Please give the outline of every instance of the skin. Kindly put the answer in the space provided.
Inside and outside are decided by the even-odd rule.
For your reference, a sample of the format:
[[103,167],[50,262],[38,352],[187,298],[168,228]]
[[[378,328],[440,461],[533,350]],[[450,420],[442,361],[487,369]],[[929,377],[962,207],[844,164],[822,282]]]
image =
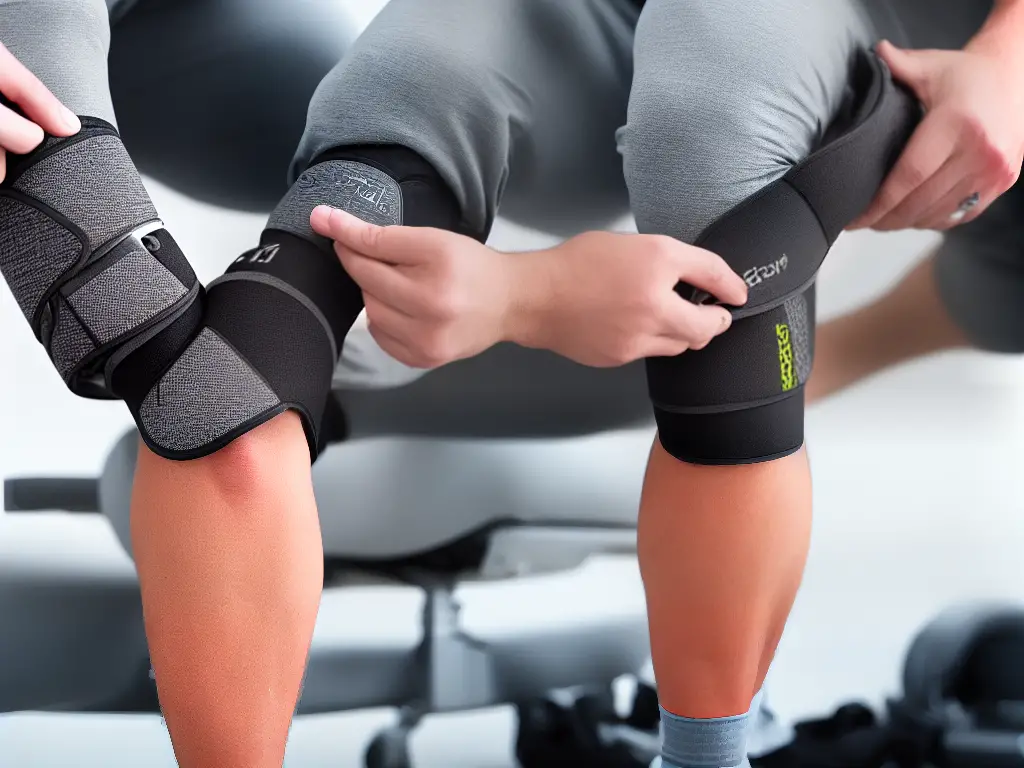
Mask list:
[[[877,51],[889,65],[895,78],[911,89],[925,107],[926,116],[872,205],[850,228],[887,231],[911,228],[945,230],[974,219],[1018,180],[1024,155],[1024,89],[1021,82],[1024,69],[1024,2],[1017,0],[999,1],[983,29],[960,51],[931,50],[907,51],[883,41]],[[964,217],[955,216],[961,202],[977,192],[980,202]]]
[[[1006,0],[997,3],[987,23],[962,51],[904,51],[887,44],[879,49],[897,78],[909,86],[923,101],[929,113],[898,165],[868,211],[851,228],[870,228],[882,231],[912,227],[944,231],[977,218],[1003,192],[1019,180],[1024,152],[1024,1]],[[809,402],[820,401],[867,377],[907,361],[937,352],[970,347],[970,341],[945,310],[934,275],[934,257],[930,255],[884,296],[866,306],[817,328],[816,361],[806,390]],[[967,216],[950,218],[961,200],[976,190],[982,201]]]
[[680,279],[704,289],[728,304],[741,305],[746,302],[747,286],[718,255],[665,237],[589,232],[550,249],[531,253],[501,253],[462,235],[436,229],[373,225],[342,211],[322,206],[313,211],[310,222],[316,232],[335,241],[335,250],[344,267],[363,290],[370,331],[385,352],[413,367],[431,368],[478,354],[501,340],[550,349],[585,365],[603,367],[620,365],[649,356],[674,356],[690,349],[701,349],[730,326],[732,316],[720,306],[693,306],[673,290]]
[[65,138],[75,134],[82,128],[79,119],[56,98],[7,48],[0,44],[0,93],[22,113],[0,104],[0,182],[6,177],[7,153],[24,154],[32,151],[42,143],[45,133]]
[[[178,762],[184,768],[279,768],[312,634],[322,582],[322,554],[304,437],[294,414],[285,414],[205,460],[171,465],[141,448],[133,502],[133,539],[157,684]],[[810,522],[810,479],[804,452],[772,462],[738,467],[699,467],[676,461],[654,443],[640,510],[640,552],[652,628],[655,665],[663,705],[680,716],[712,717],[745,712],[772,659],[801,578]],[[926,101],[931,116],[901,164],[917,171],[893,178],[859,226],[882,228],[927,224],[937,201],[955,201],[961,192],[941,170],[966,156],[960,177],[978,179],[969,190],[982,193],[982,208],[1020,170],[1020,103],[995,111],[968,97],[996,77],[1023,93],[1012,73],[1021,71],[1023,1],[1004,0],[968,54],[982,58],[916,56],[921,71],[892,66]],[[592,308],[615,306],[625,268],[615,264],[616,253],[635,269],[637,250],[623,242],[599,254],[613,279],[582,282],[566,279],[584,248],[577,242],[532,261],[505,298],[519,297],[515,322],[497,323],[512,339],[610,365],[651,354],[654,340],[667,336],[674,349],[695,348],[714,335],[698,324],[683,331],[665,287],[693,268],[661,242],[638,248],[657,264],[642,271],[651,282],[615,312],[625,325],[610,324],[607,349],[598,337],[575,335],[603,317]],[[0,111],[0,146],[9,151],[27,152],[41,140],[37,127],[62,136],[77,131],[8,58],[0,58],[0,88],[29,118]],[[393,337],[425,363],[438,364],[487,340],[436,347]],[[452,259],[455,271],[442,284],[460,284],[463,297],[492,278],[481,269],[468,278],[467,260]],[[941,178],[925,201],[883,221],[929,180]],[[459,317],[475,323],[479,316],[448,305],[447,334],[459,337]],[[969,130],[948,131],[942,123],[967,113]],[[741,304],[721,280],[713,294]],[[375,309],[378,329],[390,321]]]

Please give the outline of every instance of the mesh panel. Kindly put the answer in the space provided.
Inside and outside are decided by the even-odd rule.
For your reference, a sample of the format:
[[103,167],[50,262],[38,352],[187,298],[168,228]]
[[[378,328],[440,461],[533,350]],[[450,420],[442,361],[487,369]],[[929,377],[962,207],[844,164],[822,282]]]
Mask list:
[[74,292],[68,300],[102,345],[109,342],[146,322],[185,295],[186,289],[171,273],[146,250],[140,248],[130,252]]
[[204,329],[144,400],[140,409],[140,418],[153,441],[164,448],[174,451],[191,451],[216,440],[240,425],[279,404],[279,398],[248,365],[210,329]]
[[813,362],[811,352],[811,326],[807,301],[804,295],[800,294],[792,297],[786,301],[784,305],[791,336],[791,342],[794,354],[797,377],[800,384],[805,384],[810,375]]
[[52,360],[55,366],[65,380],[73,368],[88,354],[94,350],[94,345],[74,315],[65,309],[59,312],[50,347]]
[[116,136],[102,135],[73,144],[46,158],[26,171],[15,183],[15,188],[39,200],[60,213],[86,233],[93,248],[158,217],[140,178],[120,140]]
[[81,243],[72,235],[38,210],[10,198],[0,198],[0,270],[23,312],[30,321],[44,293],[81,256]]

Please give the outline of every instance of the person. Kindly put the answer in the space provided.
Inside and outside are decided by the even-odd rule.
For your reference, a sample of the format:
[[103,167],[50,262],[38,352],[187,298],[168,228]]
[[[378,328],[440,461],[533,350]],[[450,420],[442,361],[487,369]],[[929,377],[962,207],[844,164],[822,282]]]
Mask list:
[[[2,1],[0,9],[0,145],[5,153],[0,205],[10,205],[26,176],[25,163],[74,142],[123,140],[133,158],[127,170],[86,155],[54,177],[54,190],[76,188],[98,210],[145,198],[133,166],[197,200],[244,210],[271,210],[288,190],[285,171],[303,130],[305,114],[315,87],[341,56],[350,38],[347,21],[336,4],[306,3],[300,13],[276,3],[245,0]],[[235,441],[214,455],[185,464],[163,461],[143,448],[133,517],[147,628],[161,701],[180,765],[280,765],[318,602],[322,563],[307,452],[298,419],[290,412]],[[619,302],[603,303],[606,337],[566,348],[588,362],[606,366],[645,354],[671,354],[705,345],[732,322],[720,307],[694,307],[671,290],[681,277],[705,286],[728,302],[743,303],[745,287],[714,254],[660,239],[653,248],[641,241],[611,235],[597,241],[594,255],[623,278]],[[0,211],[0,268],[12,289],[21,289],[39,241],[55,246],[40,221],[19,230],[18,208]],[[581,310],[601,299],[602,283],[588,287],[567,283]],[[644,254],[644,269],[621,269]],[[162,234],[161,254],[172,249],[174,241]],[[31,302],[18,299],[35,326]],[[59,362],[62,349],[51,342],[48,351]],[[132,305],[140,297],[127,294],[122,303]],[[45,252],[43,267],[59,255]],[[179,263],[175,274],[189,277]]]
[[[209,287],[203,323],[189,350],[214,349],[219,381],[247,373],[237,360],[259,357],[250,339],[284,331],[267,322],[235,334],[227,326],[259,315],[233,288],[247,280],[268,286],[292,263],[311,257],[311,226],[342,241],[342,261],[362,288],[347,294],[347,310],[320,323],[337,337],[364,302],[377,338],[429,364],[470,353],[485,340],[457,333],[475,279],[440,230],[466,231],[482,241],[500,202],[504,214],[556,231],[598,226],[629,204],[644,235],[616,240],[586,235],[524,261],[518,286],[542,286],[498,296],[501,321],[484,325],[492,334],[544,347],[575,343],[556,323],[568,313],[575,324],[629,307],[613,285],[582,277],[580,253],[616,249],[669,266],[648,272],[647,300],[659,278],[675,286],[690,242],[719,216],[786,173],[815,147],[843,100],[854,50],[872,44],[881,22],[856,3],[777,2],[769,18],[749,6],[667,1],[600,0],[572,5],[541,0],[488,4],[393,0],[317,89],[293,171],[296,181],[272,215],[264,241],[227,275],[256,271]],[[320,584],[315,510],[308,478],[309,443],[300,410],[266,395],[258,404],[259,427],[243,433],[220,432],[218,450],[192,461],[170,462],[156,454],[162,436],[192,448],[197,436],[156,418],[161,403],[178,403],[201,383],[185,354],[132,406],[150,446],[141,448],[133,510],[134,544],[158,689],[181,765],[279,765],[309,643]],[[737,762],[736,736],[767,669],[801,577],[809,523],[809,479],[801,436],[784,454],[731,465],[682,459],[655,442],[641,506],[640,546],[660,696],[677,741],[709,743],[718,751],[702,759],[665,754],[678,765],[731,765]],[[973,42],[979,50],[1011,50],[1019,37],[1021,2],[1005,0]],[[445,343],[420,351],[395,305],[435,314],[445,333],[427,335]],[[378,230],[321,208],[310,221],[316,199],[384,224],[432,225],[418,249],[406,230]],[[704,288],[729,304],[742,304],[742,288],[715,266]],[[30,67],[62,98],[82,91],[43,63]],[[434,254],[428,264],[396,261],[409,250]],[[646,351],[635,343],[604,357],[620,360]],[[82,38],[103,41],[106,18]],[[422,306],[420,284],[441,298]],[[39,37],[13,50],[23,61]],[[18,4],[6,3],[0,13],[10,19]],[[407,244],[382,256],[374,247]],[[608,137],[617,132],[621,164]],[[131,362],[154,353],[144,345]],[[676,350],[696,345],[676,338]]]
[[[808,402],[818,402],[874,374],[909,360],[942,351],[971,348],[1005,354],[1024,353],[1024,263],[1020,258],[1024,241],[1018,221],[1024,199],[1024,189],[1019,181],[1024,138],[1019,127],[1024,113],[1024,97],[1012,74],[1004,80],[1003,66],[1020,66],[1021,52],[1013,47],[1005,53],[1005,61],[994,62],[960,49],[978,24],[969,18],[958,24],[916,30],[923,46],[934,50],[898,53],[892,62],[893,70],[929,105],[959,104],[960,113],[940,142],[958,142],[957,151],[947,161],[948,151],[920,157],[923,165],[908,176],[926,179],[944,160],[946,180],[957,179],[956,192],[967,206],[949,211],[927,208],[926,199],[911,182],[894,187],[856,225],[882,231],[912,227],[943,232],[942,240],[888,292],[865,306],[818,327],[815,367],[807,385]],[[972,166],[986,168],[995,185],[978,184],[965,170]],[[1011,181],[1013,188],[997,199],[996,192]],[[944,97],[950,89],[961,95],[955,102]],[[985,141],[971,141],[979,133]]]

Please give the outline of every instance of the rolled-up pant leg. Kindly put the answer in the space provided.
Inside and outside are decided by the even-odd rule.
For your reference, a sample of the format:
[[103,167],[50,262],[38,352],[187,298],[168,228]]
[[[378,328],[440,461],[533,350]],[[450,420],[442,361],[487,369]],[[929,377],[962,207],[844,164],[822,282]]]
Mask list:
[[[451,194],[461,231],[485,238],[500,205],[502,217],[562,236],[606,225],[628,211],[628,200],[613,132],[624,121],[632,70],[633,29],[638,13],[631,0],[584,0],[567,4],[557,0],[392,0],[361,35],[343,61],[323,80],[311,103],[306,129],[292,171],[296,178],[320,157],[353,148],[403,148],[417,154],[423,172],[446,190],[431,195]],[[422,374],[389,359],[364,332],[348,334],[335,379],[337,386],[387,386],[415,378]],[[406,193],[405,221],[450,226],[428,214]],[[301,227],[312,203],[331,201],[318,192],[289,216]]]
[[573,234],[621,216],[628,204],[612,135],[624,119],[632,68],[631,43],[637,12],[631,0],[581,0],[571,3],[548,0],[392,0],[357,40],[348,55],[322,82],[311,103],[307,127],[292,170],[296,178],[315,157],[340,146],[395,145],[413,150],[435,168],[456,199],[468,231],[486,234],[501,202],[503,216],[557,234]]

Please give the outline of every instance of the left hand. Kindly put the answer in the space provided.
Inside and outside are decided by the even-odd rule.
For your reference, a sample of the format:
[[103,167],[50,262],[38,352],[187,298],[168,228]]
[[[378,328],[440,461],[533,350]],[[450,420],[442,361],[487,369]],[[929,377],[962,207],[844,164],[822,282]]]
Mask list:
[[447,231],[425,227],[375,226],[341,210],[320,206],[313,211],[310,224],[317,233],[335,241],[335,251],[348,274],[362,288],[369,330],[378,345],[395,360],[415,368],[428,369],[477,355],[507,337],[516,298],[512,259],[470,238]]
[[[922,103],[927,114],[868,210],[850,225],[849,229],[869,228],[884,231],[912,228],[944,230],[973,220],[1018,180],[1024,155],[1024,77],[996,54],[977,50],[904,50],[884,41],[876,49],[889,66],[896,80],[910,88]],[[976,195],[974,206],[960,207]]]

